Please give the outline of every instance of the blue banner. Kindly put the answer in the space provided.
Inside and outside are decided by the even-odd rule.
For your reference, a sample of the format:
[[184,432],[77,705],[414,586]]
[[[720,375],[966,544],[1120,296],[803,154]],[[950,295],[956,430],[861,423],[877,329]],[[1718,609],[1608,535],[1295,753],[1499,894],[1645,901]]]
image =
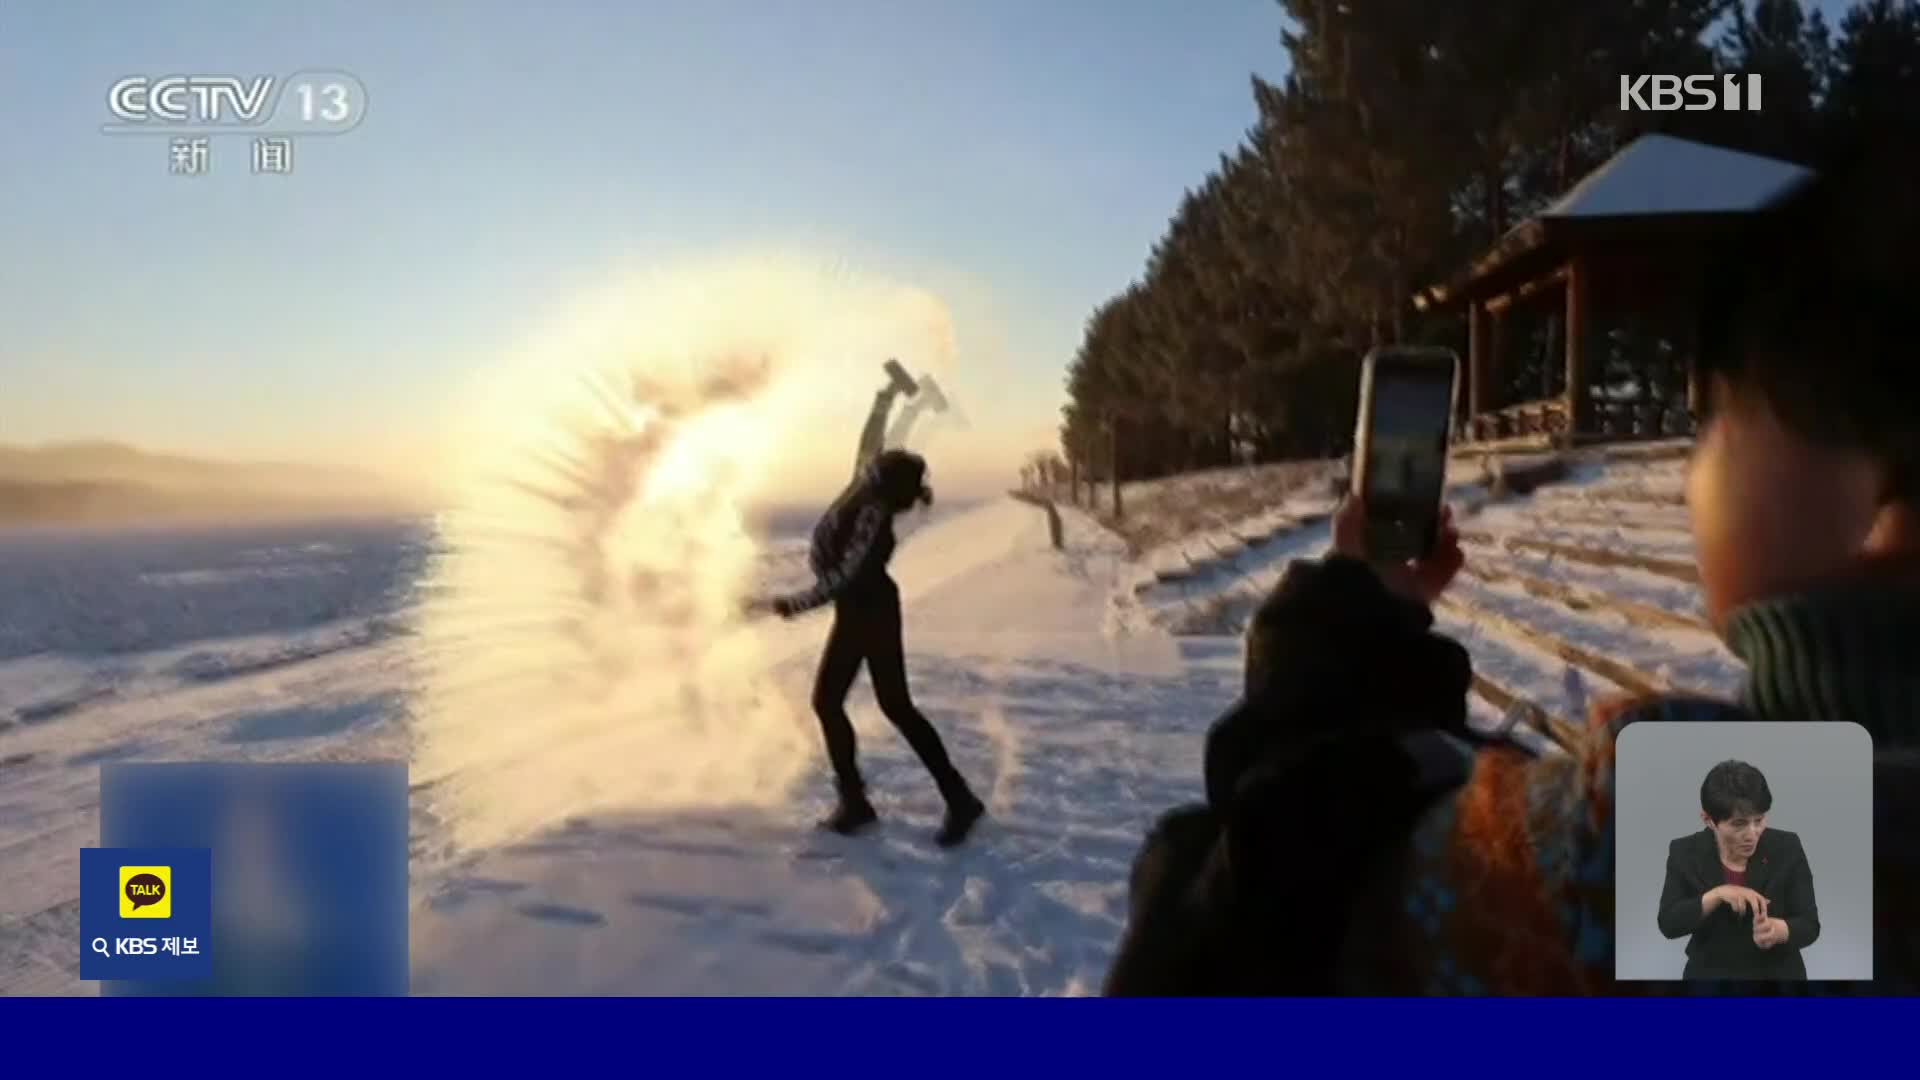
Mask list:
[[210,852],[203,848],[89,848],[81,850],[79,943],[82,980],[155,980],[165,982],[206,977],[212,973],[212,874]]
[[[212,959],[200,953],[196,977],[158,976],[154,967],[102,967],[103,960],[121,961],[110,933],[107,958],[93,951],[96,929],[85,930],[82,979],[102,979],[102,995],[405,995],[409,988],[407,778],[404,762],[255,764],[223,763],[108,764],[101,775],[101,837],[103,847],[186,847],[211,852],[211,886],[196,886],[196,904],[211,903]],[[111,903],[111,887],[82,885],[88,903]],[[136,934],[144,916],[122,921],[121,936]],[[190,897],[185,883],[176,883],[182,903]]]
[[358,1073],[423,1064],[437,1076],[534,1070],[543,1075],[579,1066],[661,1076],[739,1075],[749,1069],[798,1078],[858,1071],[983,1080],[1008,1075],[1195,1077],[1220,1068],[1279,1076],[1537,1074],[1552,1079],[1725,1073],[1727,1061],[1761,1045],[1762,1071],[1814,1075],[1911,1071],[1910,1035],[1920,1001],[1879,999],[1611,999],[1155,1000],[481,999],[416,998],[271,1000],[112,999],[0,1001],[0,1023],[34,1037],[18,1040],[8,1063],[29,1076],[39,1054],[52,1067],[111,1024],[142,1031],[219,1031],[191,1060],[197,1070],[223,1063],[331,1075],[344,1065]]

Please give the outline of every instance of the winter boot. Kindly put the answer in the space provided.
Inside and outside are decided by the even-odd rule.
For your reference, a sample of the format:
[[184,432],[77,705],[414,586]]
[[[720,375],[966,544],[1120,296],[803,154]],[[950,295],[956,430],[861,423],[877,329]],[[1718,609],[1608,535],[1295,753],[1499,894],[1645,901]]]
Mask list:
[[962,787],[947,799],[947,811],[942,825],[935,838],[938,845],[943,848],[955,847],[965,841],[975,824],[985,813],[985,805],[968,788]]
[[846,791],[842,790],[835,810],[819,823],[821,828],[843,835],[852,835],[877,821],[877,813],[862,790]]

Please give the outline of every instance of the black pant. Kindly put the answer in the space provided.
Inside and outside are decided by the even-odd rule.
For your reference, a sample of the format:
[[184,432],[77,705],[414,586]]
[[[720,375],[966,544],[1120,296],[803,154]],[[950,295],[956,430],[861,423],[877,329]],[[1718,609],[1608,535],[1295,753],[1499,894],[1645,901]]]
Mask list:
[[857,767],[855,733],[844,706],[863,661],[867,667],[878,705],[886,717],[905,738],[936,781],[943,796],[951,801],[968,791],[934,728],[912,701],[906,680],[900,602],[897,589],[890,583],[849,596],[836,603],[835,616],[819,666],[813,694],[813,707],[820,720],[829,758],[841,795],[852,797],[864,793],[864,784]]

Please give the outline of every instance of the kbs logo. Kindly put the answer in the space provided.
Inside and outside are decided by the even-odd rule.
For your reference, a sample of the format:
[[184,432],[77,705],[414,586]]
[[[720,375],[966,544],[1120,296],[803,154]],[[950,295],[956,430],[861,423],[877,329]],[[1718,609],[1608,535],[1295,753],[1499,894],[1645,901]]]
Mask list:
[[171,917],[172,909],[171,885],[172,871],[170,866],[136,866],[127,865],[119,867],[120,898],[119,905],[121,918],[149,918],[166,919]]
[[1762,82],[1759,74],[1741,75],[1728,74],[1723,76],[1700,75],[1684,77],[1667,75],[1620,76],[1620,111],[1705,111],[1718,109],[1728,111],[1761,111]]

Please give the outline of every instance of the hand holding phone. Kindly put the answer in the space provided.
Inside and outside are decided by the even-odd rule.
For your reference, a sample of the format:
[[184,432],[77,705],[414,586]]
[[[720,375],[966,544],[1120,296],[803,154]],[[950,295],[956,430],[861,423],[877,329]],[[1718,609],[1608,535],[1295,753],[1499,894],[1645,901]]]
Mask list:
[[1333,520],[1333,550],[1336,554],[1372,563],[1390,589],[1428,606],[1442,594],[1463,567],[1465,559],[1449,508],[1442,506],[1439,513],[1436,543],[1426,555],[1403,563],[1384,563],[1370,555],[1367,545],[1367,508],[1360,496],[1348,496],[1336,510]]

